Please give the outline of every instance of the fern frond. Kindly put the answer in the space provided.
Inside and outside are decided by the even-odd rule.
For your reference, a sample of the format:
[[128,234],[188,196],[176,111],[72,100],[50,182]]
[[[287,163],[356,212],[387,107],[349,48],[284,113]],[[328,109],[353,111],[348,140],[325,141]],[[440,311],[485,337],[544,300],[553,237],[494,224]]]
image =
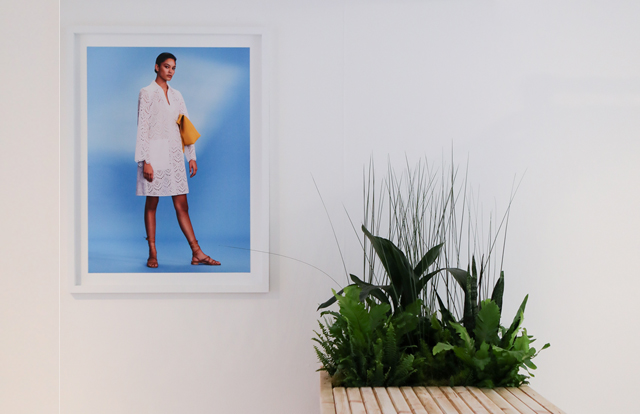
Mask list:
[[404,355],[394,369],[394,373],[388,381],[388,386],[397,386],[403,384],[406,380],[414,371],[413,367],[414,359],[414,355]]
[[388,331],[386,332],[384,348],[385,350],[383,361],[384,365],[390,367],[394,367],[398,363],[399,359],[399,355],[398,351],[397,340],[394,327],[392,323],[389,323]]

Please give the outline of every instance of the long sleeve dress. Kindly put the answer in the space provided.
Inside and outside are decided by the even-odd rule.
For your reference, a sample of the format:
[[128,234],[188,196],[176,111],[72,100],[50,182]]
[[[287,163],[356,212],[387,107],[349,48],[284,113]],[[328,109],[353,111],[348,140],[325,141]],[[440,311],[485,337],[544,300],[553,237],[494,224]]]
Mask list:
[[[150,85],[140,90],[138,105],[138,123],[135,156],[135,160],[138,164],[136,195],[142,196],[171,196],[189,193],[184,157],[189,161],[196,159],[195,145],[188,145],[184,147],[184,155],[182,149],[182,142],[177,121],[178,115],[183,114],[188,117],[186,106],[180,92],[170,86],[167,93],[168,103],[163,90],[154,80]],[[151,165],[154,171],[154,178],[152,182],[147,181],[143,175],[143,160]]]

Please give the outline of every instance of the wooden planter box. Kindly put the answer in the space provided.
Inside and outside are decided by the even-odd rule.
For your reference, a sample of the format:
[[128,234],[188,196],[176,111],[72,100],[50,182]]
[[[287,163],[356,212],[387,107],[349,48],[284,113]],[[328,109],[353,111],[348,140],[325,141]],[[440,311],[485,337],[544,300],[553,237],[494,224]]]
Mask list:
[[321,414],[519,414],[566,414],[527,385],[521,387],[486,389],[471,387],[366,387],[356,388],[332,387],[328,373],[320,371],[320,390]]

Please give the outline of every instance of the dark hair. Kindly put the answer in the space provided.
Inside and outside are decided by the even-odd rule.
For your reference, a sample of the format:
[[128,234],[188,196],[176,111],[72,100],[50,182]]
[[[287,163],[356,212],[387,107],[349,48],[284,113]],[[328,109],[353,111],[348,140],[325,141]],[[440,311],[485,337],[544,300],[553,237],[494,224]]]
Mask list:
[[[160,65],[165,61],[168,59],[172,59],[177,62],[177,58],[171,53],[167,52],[162,52],[156,59],[155,65]],[[154,73],[159,73],[155,70],[155,66],[154,69]]]

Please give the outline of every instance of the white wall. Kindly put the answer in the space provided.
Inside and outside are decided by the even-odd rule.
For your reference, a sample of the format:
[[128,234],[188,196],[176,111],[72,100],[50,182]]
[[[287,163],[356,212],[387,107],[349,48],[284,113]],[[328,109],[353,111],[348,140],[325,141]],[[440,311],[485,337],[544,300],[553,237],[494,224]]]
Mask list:
[[15,414],[51,413],[57,411],[58,399],[59,316],[58,273],[59,239],[58,220],[58,174],[59,78],[58,37],[59,27],[57,2],[28,0],[20,2],[0,2],[0,80],[2,84],[0,98],[0,213],[0,412]]
[[[470,155],[471,177],[489,205],[505,203],[514,174],[526,174],[512,210],[507,253],[507,314],[512,315],[524,294],[531,293],[525,322],[531,334],[553,346],[540,355],[533,387],[570,413],[633,412],[639,365],[635,356],[640,305],[635,293],[640,287],[635,257],[639,249],[640,166],[634,162],[640,152],[640,25],[640,4],[634,1],[317,1],[126,1],[62,0],[60,25],[221,26],[263,26],[273,31],[271,95],[271,250],[306,261],[342,278],[340,259],[310,175],[314,175],[333,219],[351,271],[361,270],[356,247],[341,206],[358,216],[362,166],[372,154],[381,164],[388,154],[397,163],[423,155],[435,160],[449,152],[452,140],[460,162]],[[295,261],[273,257],[270,294],[234,295],[99,295],[86,298],[70,296],[63,283],[60,295],[60,392],[62,413],[318,413],[316,363],[310,340],[317,316],[315,307],[335,285],[327,277]],[[55,2],[32,1],[2,17],[4,64],[1,77],[12,98],[3,103],[2,169],[3,185],[1,248],[0,412],[54,412],[57,408],[57,234],[57,78]],[[29,167],[24,169],[14,137],[29,137]],[[40,112],[42,122],[32,122],[32,110]],[[44,4],[35,11],[28,11],[31,3]],[[25,133],[12,119],[25,121]],[[28,36],[18,44],[16,32]]]

